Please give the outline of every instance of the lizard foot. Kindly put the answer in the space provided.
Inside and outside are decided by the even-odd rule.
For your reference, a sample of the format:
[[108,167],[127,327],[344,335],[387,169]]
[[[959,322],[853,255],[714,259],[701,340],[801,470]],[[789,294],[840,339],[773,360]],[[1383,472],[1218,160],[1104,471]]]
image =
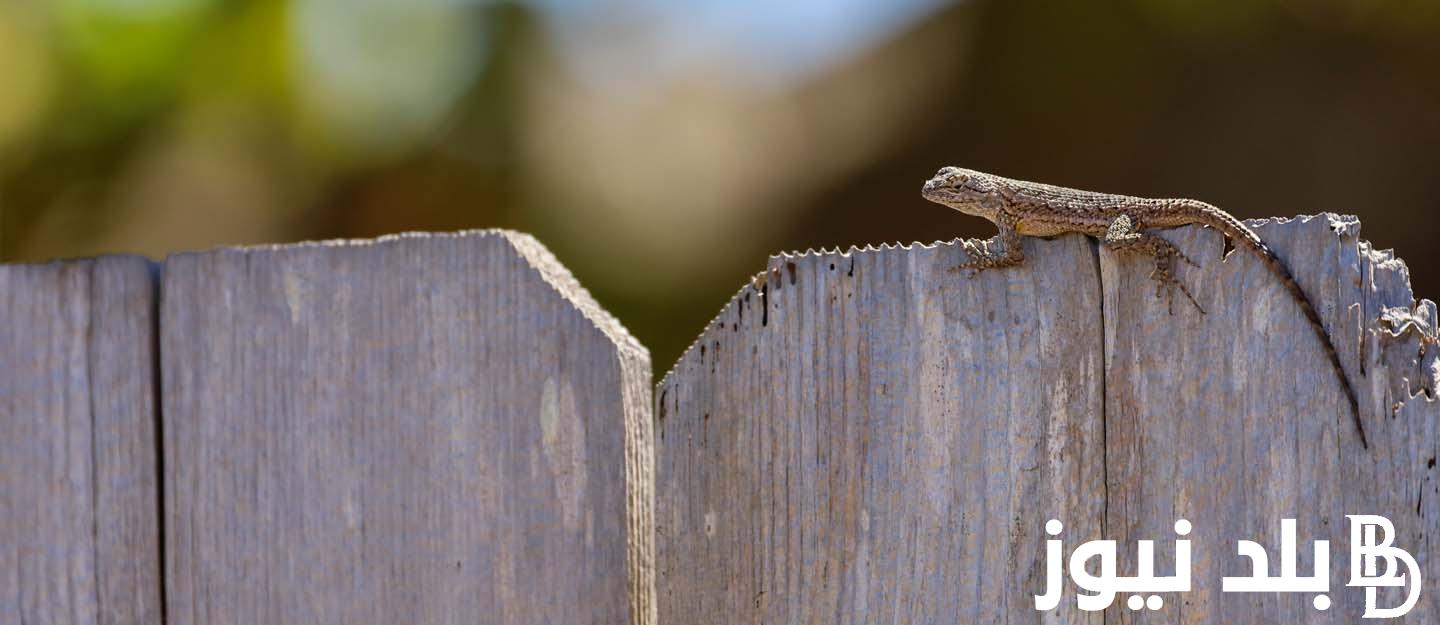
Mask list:
[[1168,313],[1173,316],[1174,291],[1178,289],[1195,307],[1203,315],[1209,314],[1198,302],[1182,281],[1173,275],[1173,256],[1157,256],[1155,269],[1150,273],[1150,278],[1156,282],[1156,297],[1166,297]]
[[1002,249],[997,251],[966,241],[965,250],[971,259],[950,269],[951,272],[971,271],[971,278],[988,269],[996,269],[1021,265],[1025,257],[1022,248],[1018,241],[1004,243]]
[[1102,243],[1117,252],[1141,254],[1151,256],[1155,259],[1155,266],[1149,277],[1156,282],[1156,297],[1165,297],[1169,314],[1173,315],[1174,291],[1177,289],[1184,294],[1202,315],[1208,314],[1185,285],[1174,274],[1177,259],[1197,268],[1197,264],[1166,239],[1140,231],[1128,216],[1122,215],[1112,222]]

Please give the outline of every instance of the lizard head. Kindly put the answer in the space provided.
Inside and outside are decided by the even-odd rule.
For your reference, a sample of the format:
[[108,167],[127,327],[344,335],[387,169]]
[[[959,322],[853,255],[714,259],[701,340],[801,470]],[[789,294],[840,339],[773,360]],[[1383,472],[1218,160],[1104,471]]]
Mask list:
[[947,206],[967,214],[985,216],[994,212],[991,207],[997,206],[999,189],[991,176],[977,171],[954,167],[944,167],[923,185],[922,196],[926,199]]

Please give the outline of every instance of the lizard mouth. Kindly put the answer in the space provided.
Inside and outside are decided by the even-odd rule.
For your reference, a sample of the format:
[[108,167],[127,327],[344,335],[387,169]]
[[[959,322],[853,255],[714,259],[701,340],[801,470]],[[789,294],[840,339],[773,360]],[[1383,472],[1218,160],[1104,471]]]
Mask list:
[[949,176],[939,175],[926,181],[922,189],[922,197],[930,201],[943,203],[946,200],[952,199],[956,197],[956,191]]

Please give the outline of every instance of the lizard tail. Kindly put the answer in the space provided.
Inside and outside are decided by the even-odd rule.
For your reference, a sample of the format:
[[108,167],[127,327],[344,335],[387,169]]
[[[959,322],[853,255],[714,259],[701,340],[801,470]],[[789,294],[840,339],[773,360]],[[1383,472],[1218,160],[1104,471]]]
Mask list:
[[1350,382],[1334,343],[1311,300],[1296,281],[1288,267],[1252,229],[1223,211],[1209,206],[1206,211],[1221,227],[1224,234],[1233,239],[1239,239],[1240,246],[1249,247],[1257,253],[1274,274],[1278,276],[1296,301],[1320,340],[1338,377],[1351,409],[1353,419],[1362,447],[1368,450],[1368,442],[1360,415],[1358,398]]

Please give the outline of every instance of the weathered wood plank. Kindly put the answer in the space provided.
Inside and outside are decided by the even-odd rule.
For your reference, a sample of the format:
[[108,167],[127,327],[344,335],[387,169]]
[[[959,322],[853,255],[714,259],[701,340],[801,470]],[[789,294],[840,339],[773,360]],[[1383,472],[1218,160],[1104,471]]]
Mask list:
[[[1426,553],[1440,515],[1440,484],[1436,482],[1436,305],[1413,300],[1402,263],[1360,241],[1354,219],[1328,216],[1254,225],[1294,270],[1334,333],[1360,396],[1372,449],[1361,449],[1343,395],[1312,331],[1275,278],[1243,251],[1222,260],[1223,242],[1215,232],[1190,227],[1163,233],[1201,265],[1180,272],[1210,314],[1202,316],[1181,297],[1171,317],[1149,278],[1150,265],[1069,237],[1049,242],[1027,241],[1027,265],[968,278],[944,271],[962,260],[957,245],[783,256],[771,260],[765,297],[748,286],[706,331],[656,389],[660,612],[663,622],[1100,622],[1100,614],[1076,612],[1072,583],[1056,612],[1036,612],[1031,596],[1043,592],[1043,522],[1065,520],[1065,550],[1102,536],[1120,541],[1120,574],[1135,574],[1134,540],[1157,540],[1157,574],[1173,571],[1174,523],[1182,517],[1194,526],[1193,591],[1167,595],[1161,612],[1133,613],[1123,595],[1104,616],[1106,622],[1356,622],[1363,608],[1363,591],[1346,587],[1350,554],[1345,514],[1384,514],[1396,523],[1398,545],[1417,555],[1427,580],[1440,580],[1440,566]],[[1223,575],[1249,575],[1248,561],[1235,555],[1235,540],[1252,539],[1278,550],[1281,518],[1299,518],[1301,541],[1330,540],[1333,607],[1320,613],[1309,596],[1220,593]],[[1440,620],[1433,590],[1403,623]],[[1310,571],[1310,551],[1301,549],[1300,572]]]
[[[1139,539],[1167,537],[1177,517],[1194,523],[1193,541],[1210,552],[1194,562],[1195,590],[1185,595],[1183,607],[1141,617],[1117,602],[1108,616],[1116,622],[1271,622],[1354,623],[1364,611],[1364,592],[1348,588],[1350,543],[1345,514],[1383,514],[1397,524],[1397,546],[1410,549],[1426,567],[1427,537],[1438,517],[1421,509],[1423,495],[1434,495],[1435,422],[1440,412],[1421,390],[1434,391],[1433,357],[1421,348],[1419,336],[1434,336],[1434,304],[1413,302],[1403,266],[1358,239],[1359,223],[1352,217],[1326,216],[1250,223],[1287,262],[1329,326],[1359,394],[1370,450],[1361,447],[1346,401],[1300,310],[1253,256],[1238,252],[1222,259],[1223,239],[1211,230],[1189,228],[1164,233],[1201,266],[1180,274],[1211,313],[1202,317],[1189,308],[1169,318],[1163,302],[1142,295],[1153,291],[1143,262],[1101,252],[1105,291],[1108,483],[1107,536],[1127,544]],[[1235,541],[1246,537],[1278,551],[1281,518],[1297,518],[1300,541],[1330,540],[1331,609],[1321,612],[1312,605],[1315,594],[1222,594],[1221,577],[1250,575],[1249,561],[1235,554]],[[1419,322],[1397,343],[1380,321],[1387,309]],[[1404,622],[1434,622],[1438,616],[1431,591]],[[1307,576],[1314,567],[1312,551],[1301,548],[1298,569]],[[1134,573],[1133,561],[1121,559],[1121,574]],[[1423,577],[1439,580],[1432,562]],[[1174,563],[1161,558],[1161,571]],[[1398,604],[1397,594],[1382,604]]]
[[0,266],[0,452],[0,623],[125,625],[159,623],[161,617],[156,436],[154,327],[155,283],[148,260],[135,257],[110,257],[43,264]]
[[[1063,519],[1068,537],[1099,539],[1103,515],[1101,287],[1092,243],[1076,235],[1054,241],[1026,241],[1031,263],[1026,271],[986,272],[975,278],[947,271],[964,259],[957,246],[870,249],[772,258],[763,290],[743,289],[657,388],[657,494],[660,618],[663,623],[992,623],[1000,613],[1011,622],[1040,623],[1031,596],[1044,584],[1042,527],[1049,518]],[[1050,617],[1073,623],[1100,623],[1100,613],[1080,614],[1071,602]]]
[[178,255],[166,260],[162,312],[168,621],[176,625],[232,623],[638,623],[654,623],[651,527],[649,364],[647,352],[591,299],[541,246],[526,235],[491,231],[452,235],[389,237],[368,243],[308,244]]

